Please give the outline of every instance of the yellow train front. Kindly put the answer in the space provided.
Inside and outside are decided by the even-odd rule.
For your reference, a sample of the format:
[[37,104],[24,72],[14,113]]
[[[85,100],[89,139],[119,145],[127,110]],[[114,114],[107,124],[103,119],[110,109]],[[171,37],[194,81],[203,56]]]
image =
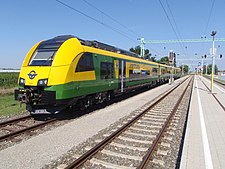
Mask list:
[[[127,51],[122,50],[112,46],[95,41],[86,41],[70,35],[66,35],[62,36],[59,36],[52,39],[40,42],[36,44],[31,48],[23,62],[18,81],[19,86],[18,90],[15,90],[15,98],[21,102],[26,104],[26,109],[33,114],[57,113],[64,108],[72,105],[76,105],[82,109],[94,104],[101,103],[111,98],[115,93],[119,93],[139,87],[143,87],[152,85],[163,82],[168,80],[170,75],[170,67],[156,63],[141,59],[136,55]],[[174,76],[179,77],[179,68]]]

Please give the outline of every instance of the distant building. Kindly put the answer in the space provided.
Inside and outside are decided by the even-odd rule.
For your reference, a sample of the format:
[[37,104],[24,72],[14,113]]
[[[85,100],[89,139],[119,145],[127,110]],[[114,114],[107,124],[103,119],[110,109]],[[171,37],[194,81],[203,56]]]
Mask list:
[[219,71],[218,72],[218,76],[225,76],[225,70],[221,70]]
[[0,72],[20,72],[20,69],[16,69],[8,68],[0,68]]

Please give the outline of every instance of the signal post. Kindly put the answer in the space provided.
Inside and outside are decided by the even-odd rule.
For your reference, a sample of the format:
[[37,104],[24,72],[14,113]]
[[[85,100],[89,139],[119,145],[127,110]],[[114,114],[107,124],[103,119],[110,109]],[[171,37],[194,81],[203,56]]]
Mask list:
[[173,75],[174,73],[173,74],[174,71],[174,62],[175,54],[171,49],[168,55],[169,64],[171,67],[171,72],[169,82],[170,86],[174,81]]

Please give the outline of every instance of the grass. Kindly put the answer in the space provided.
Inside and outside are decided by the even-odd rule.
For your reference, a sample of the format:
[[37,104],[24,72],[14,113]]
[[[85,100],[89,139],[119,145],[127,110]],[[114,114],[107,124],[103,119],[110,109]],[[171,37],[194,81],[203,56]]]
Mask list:
[[21,113],[21,112],[25,111],[25,107],[24,103],[21,108],[19,102],[14,100],[14,90],[16,87],[14,86],[17,86],[17,81],[19,74],[18,72],[0,72],[0,117],[5,116],[9,116]]
[[4,96],[5,95],[12,95],[14,93],[14,89],[18,87],[15,86],[17,86],[17,82],[19,74],[18,72],[0,72],[0,97]]
[[2,116],[6,116],[18,114],[23,112],[24,110],[25,112],[25,104],[22,105],[22,107],[20,107],[20,103],[19,102],[14,100],[14,95],[10,94],[11,95],[6,95],[0,96],[0,117]]
[[14,93],[14,89],[17,89],[17,87],[9,88],[0,87],[0,96],[9,95],[13,95]]
[[19,73],[17,72],[0,72],[0,87],[5,88],[5,89],[15,87],[17,84]]

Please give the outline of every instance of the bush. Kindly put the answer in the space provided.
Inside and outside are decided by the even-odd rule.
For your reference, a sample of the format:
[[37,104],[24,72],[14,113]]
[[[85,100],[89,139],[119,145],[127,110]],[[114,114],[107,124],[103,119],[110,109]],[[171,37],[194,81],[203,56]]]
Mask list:
[[11,88],[17,86],[17,84],[19,73],[17,72],[1,72],[0,75],[0,87],[7,88]]

